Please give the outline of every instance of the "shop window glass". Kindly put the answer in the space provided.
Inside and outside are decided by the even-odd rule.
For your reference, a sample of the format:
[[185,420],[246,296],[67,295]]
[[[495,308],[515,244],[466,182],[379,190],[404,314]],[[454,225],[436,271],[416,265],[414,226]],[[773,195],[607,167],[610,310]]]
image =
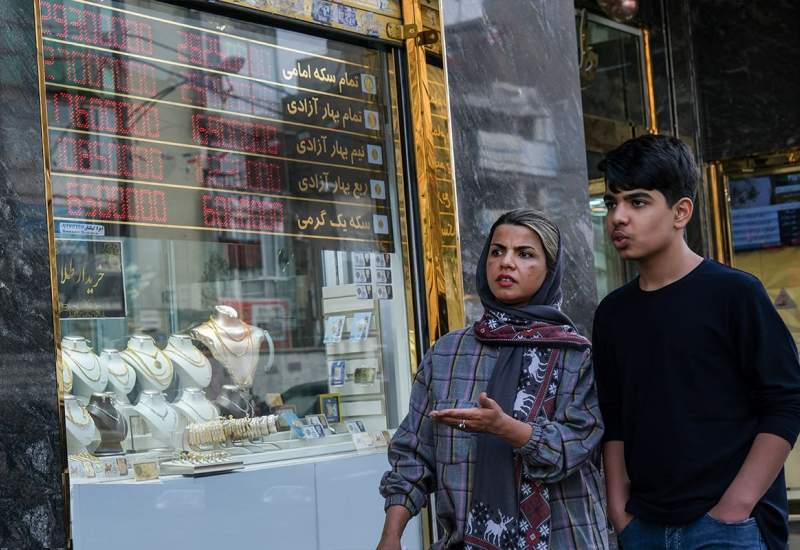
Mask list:
[[795,171],[790,173],[730,178],[728,187],[730,202],[735,267],[751,273],[758,277],[764,285],[778,312],[790,330],[796,342],[800,345],[800,317],[797,312],[800,301],[800,172]]
[[152,1],[40,0],[51,190],[60,312],[61,354],[70,479],[73,484],[108,482],[242,466],[354,450],[358,444],[384,447],[409,397],[409,342],[399,202],[391,102],[393,92],[387,52]]

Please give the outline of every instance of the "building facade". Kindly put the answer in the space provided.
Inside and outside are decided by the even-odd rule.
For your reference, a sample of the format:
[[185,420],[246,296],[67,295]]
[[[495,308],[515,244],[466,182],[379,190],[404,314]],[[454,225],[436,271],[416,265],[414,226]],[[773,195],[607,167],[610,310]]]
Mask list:
[[[800,108],[795,99],[798,7],[786,0],[764,8],[748,2],[645,0],[627,21],[593,1],[426,0],[237,0],[210,2],[143,0],[9,0],[3,11],[0,141],[0,374],[0,548],[184,547],[209,548],[227,543],[278,548],[357,549],[375,546],[384,513],[376,485],[386,465],[386,442],[404,415],[417,361],[435,338],[480,316],[473,275],[486,231],[500,212],[526,204],[548,212],[563,228],[567,265],[565,310],[588,332],[597,300],[636,274],[616,259],[603,234],[602,180],[595,167],[603,152],[646,131],[676,135],[692,144],[705,170],[698,211],[688,236],[694,250],[759,275],[795,338],[799,340]],[[421,549],[437,536],[425,513],[408,527],[404,545]],[[788,488],[800,490],[800,458],[789,457]]]

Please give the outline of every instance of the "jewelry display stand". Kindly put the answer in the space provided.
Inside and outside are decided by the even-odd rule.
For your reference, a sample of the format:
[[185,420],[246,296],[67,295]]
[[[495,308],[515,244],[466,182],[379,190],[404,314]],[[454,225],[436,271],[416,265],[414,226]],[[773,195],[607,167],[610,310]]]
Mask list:
[[187,423],[195,423],[212,421],[219,417],[219,412],[216,406],[209,401],[201,389],[197,388],[187,388],[182,390],[178,398],[172,405],[181,413]]
[[151,390],[144,390],[141,395],[138,403],[134,408],[136,412],[143,421],[147,428],[147,432],[142,434],[132,434],[137,450],[166,450],[175,448],[180,439],[179,429],[180,425],[180,418],[178,413],[166,400],[162,392]]
[[260,348],[265,341],[268,345],[269,355],[263,369],[269,370],[274,360],[274,345],[270,336],[266,331],[243,322],[239,318],[238,312],[230,306],[217,305],[208,321],[196,327],[191,331],[191,335],[209,349],[214,359],[220,363],[234,384],[245,391],[252,387],[260,357]]
[[219,409],[221,416],[226,417],[231,416],[235,418],[244,418],[253,414],[253,407],[252,403],[241,389],[234,385],[224,385],[215,403]]
[[93,351],[84,337],[76,336],[65,336],[61,342],[62,365],[65,369],[69,368],[72,374],[72,395],[77,396],[83,403],[87,402],[90,395],[104,391],[108,383],[108,374],[102,366],[99,358]]
[[212,369],[210,361],[193,345],[191,337],[183,334],[173,334],[162,352],[169,357],[173,364],[179,389],[198,388],[205,388],[210,384],[212,376]]
[[159,393],[167,389],[172,384],[174,373],[174,368],[171,360],[162,350],[157,347],[152,337],[145,335],[134,335],[128,341],[127,348],[119,353],[125,362],[136,371],[136,378],[143,391],[149,390]]
[[122,412],[114,406],[113,397],[107,393],[94,393],[91,397],[86,409],[91,416],[100,434],[100,444],[92,453],[97,456],[106,456],[123,454],[121,443],[127,437],[128,427]]
[[100,435],[93,421],[92,417],[80,403],[74,395],[66,394],[64,397],[64,407],[67,437],[68,454],[78,454],[82,452],[87,452],[87,447],[100,438]]
[[113,391],[118,401],[123,404],[130,404],[128,395],[134,388],[136,381],[136,371],[128,364],[123,359],[119,351],[115,349],[106,348],[102,350],[100,357],[101,364],[108,375],[109,390]]

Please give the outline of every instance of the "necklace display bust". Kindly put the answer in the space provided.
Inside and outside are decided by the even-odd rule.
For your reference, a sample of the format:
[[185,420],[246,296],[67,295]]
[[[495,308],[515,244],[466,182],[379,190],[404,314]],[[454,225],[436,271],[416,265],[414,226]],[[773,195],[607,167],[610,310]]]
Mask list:
[[87,447],[94,441],[99,439],[100,435],[89,412],[82,406],[74,395],[66,394],[64,397],[64,408],[67,438],[68,454],[76,454],[87,451]]
[[101,364],[108,374],[109,389],[113,391],[120,402],[124,404],[129,403],[128,394],[133,390],[136,380],[136,371],[127,363],[123,359],[119,351],[115,349],[107,349],[102,350],[100,357]]
[[128,426],[121,412],[115,407],[112,396],[107,393],[94,393],[90,398],[89,403],[86,409],[93,419],[100,436],[100,443],[94,451],[95,456],[106,456],[123,454],[121,443],[127,437]]
[[69,368],[72,375],[72,394],[87,399],[92,393],[104,391],[108,383],[108,374],[102,366],[98,357],[89,345],[86,339],[80,336],[65,336],[61,342],[61,352],[63,369]]
[[234,385],[223,385],[220,393],[216,400],[216,404],[219,408],[221,416],[225,417],[232,416],[235,418],[243,418],[248,416],[252,416],[252,404],[241,389]]
[[274,359],[274,346],[267,332],[257,327],[252,326],[240,320],[237,311],[230,306],[221,305],[216,306],[208,321],[194,328],[191,334],[208,348],[213,356],[224,368],[234,383],[241,388],[248,389],[253,385],[253,381],[259,361],[261,346],[266,341],[269,348],[269,356],[264,368],[268,371]]
[[215,420],[219,417],[219,412],[215,405],[208,401],[203,391],[198,388],[187,388],[182,390],[179,397],[172,405],[179,410],[186,419],[187,423],[194,423],[207,422]]
[[210,361],[194,346],[190,336],[181,334],[173,334],[169,339],[164,351],[173,363],[180,389],[191,388],[205,388],[210,384],[212,376],[212,369]]
[[148,426],[154,439],[161,443],[161,447],[173,448],[179,426],[179,416],[175,409],[168,404],[163,393],[151,390],[145,390],[141,394],[138,402],[134,409],[144,420]]
[[143,390],[151,390],[158,393],[167,389],[173,381],[174,369],[171,359],[161,350],[157,347],[152,337],[145,335],[134,335],[128,341],[127,348],[120,353],[125,362],[136,371],[136,378]]

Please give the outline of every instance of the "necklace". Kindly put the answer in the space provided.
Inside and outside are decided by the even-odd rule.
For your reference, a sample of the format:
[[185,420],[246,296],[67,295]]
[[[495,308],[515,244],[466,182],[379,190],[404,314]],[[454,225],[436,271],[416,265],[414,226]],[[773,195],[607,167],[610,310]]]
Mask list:
[[70,407],[65,407],[65,417],[73,424],[79,427],[84,427],[88,426],[91,421],[91,416],[87,412],[85,408],[79,405],[77,405],[84,420],[79,421],[72,416],[69,410]]
[[164,351],[166,355],[167,354],[173,354],[187,361],[191,365],[198,368],[205,368],[206,366],[205,357],[195,348],[193,348],[199,357],[199,360],[193,360],[189,355],[184,353],[177,348],[179,347],[169,344],[168,344]]
[[147,363],[139,354],[139,351],[127,348],[119,353],[126,358],[129,358],[135,366],[139,366],[142,371],[151,378],[162,385],[167,386],[172,382],[173,374],[173,367],[171,362],[167,357],[167,364],[162,372],[157,372],[162,366],[160,361],[156,360],[152,368]]
[[72,388],[73,382],[73,377],[71,368],[62,365],[62,371],[64,390],[66,392],[70,392]]
[[223,399],[227,402],[234,407],[244,415],[249,417],[250,409],[250,404],[246,405],[244,409],[239,405],[232,400],[228,396],[224,395],[220,395],[219,399]]
[[92,409],[89,414],[93,414],[97,415],[98,412],[103,414],[110,419],[116,424],[122,423],[122,419],[119,411],[115,409],[116,415],[113,415],[100,406],[92,403],[88,404]]
[[110,375],[111,375],[120,382],[123,386],[127,386],[129,384],[131,376],[130,371],[123,361],[122,368],[122,372],[117,372],[111,368],[113,364],[114,366],[114,361],[109,359],[106,369]]
[[[62,351],[69,360],[71,364],[75,365],[91,382],[97,382],[100,380],[102,372],[99,360],[95,354],[91,370],[86,368],[72,355],[73,352],[63,347]],[[80,353],[88,356],[90,352],[75,352],[76,353]],[[92,374],[96,374],[96,377],[93,377]]]
[[161,414],[152,406],[149,403],[145,402],[144,405],[149,409],[158,417],[162,420],[165,420],[169,412],[169,407],[165,407],[165,409],[163,415]]
[[180,405],[184,405],[194,412],[202,421],[207,422],[214,419],[214,414],[212,413],[211,417],[207,418],[199,411],[187,401],[182,400],[177,403]]
[[216,334],[218,330],[225,334],[230,340],[237,342],[241,342],[249,337],[249,326],[243,323],[244,329],[242,336],[238,338],[234,337],[230,332],[223,327],[218,324],[212,316],[210,316],[209,320]]

